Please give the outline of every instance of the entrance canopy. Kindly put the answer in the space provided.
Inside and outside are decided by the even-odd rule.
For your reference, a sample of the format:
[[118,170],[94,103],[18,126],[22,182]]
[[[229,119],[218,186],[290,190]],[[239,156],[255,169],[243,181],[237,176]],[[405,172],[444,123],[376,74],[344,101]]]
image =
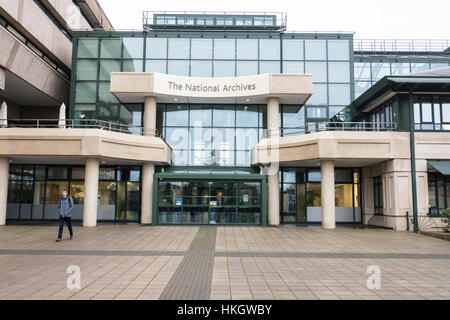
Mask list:
[[428,161],[428,164],[433,168],[439,172],[443,175],[450,175],[450,161]]
[[296,74],[269,74],[241,77],[217,78],[186,77],[156,73],[126,73],[112,72],[111,77],[111,83],[110,92],[122,103],[142,103],[147,96],[156,97],[159,103],[222,103],[245,104],[267,104],[267,98],[275,97],[279,99],[279,103],[301,105],[305,104],[312,95],[312,76]]

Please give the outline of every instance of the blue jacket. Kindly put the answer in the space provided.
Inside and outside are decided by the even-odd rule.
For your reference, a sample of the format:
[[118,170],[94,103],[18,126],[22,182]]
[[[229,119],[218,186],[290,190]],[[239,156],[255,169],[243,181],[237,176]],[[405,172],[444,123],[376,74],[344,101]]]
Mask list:
[[68,196],[65,198],[61,197],[59,203],[58,208],[60,217],[64,218],[68,217],[72,217],[72,211],[74,207],[73,200],[70,196]]

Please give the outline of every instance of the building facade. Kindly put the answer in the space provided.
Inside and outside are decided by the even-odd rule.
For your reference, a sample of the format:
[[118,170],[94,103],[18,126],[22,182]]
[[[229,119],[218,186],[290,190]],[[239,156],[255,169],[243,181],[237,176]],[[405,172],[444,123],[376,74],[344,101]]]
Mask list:
[[[419,80],[440,78],[439,86],[404,87],[402,92],[391,89],[389,79],[404,74],[403,82],[411,78],[405,74],[450,66],[449,42],[441,41],[406,47],[414,42],[365,42],[354,39],[351,33],[303,33],[286,31],[285,14],[145,13],[143,31],[94,30],[72,32],[73,43],[68,121],[54,123],[48,128],[24,128],[8,123],[0,132],[2,148],[3,196],[7,193],[3,220],[57,220],[56,204],[62,188],[70,191],[76,205],[74,217],[90,227],[99,221],[153,224],[186,224],[267,225],[320,223],[327,228],[334,228],[336,223],[367,224],[403,230],[408,227],[407,214],[436,215],[448,205],[446,176],[435,169],[430,163],[447,161],[450,156],[447,122],[448,92],[445,75],[422,75]],[[428,108],[437,110],[430,125]],[[415,116],[409,113],[411,102],[416,109]],[[384,98],[383,84],[391,91]]]

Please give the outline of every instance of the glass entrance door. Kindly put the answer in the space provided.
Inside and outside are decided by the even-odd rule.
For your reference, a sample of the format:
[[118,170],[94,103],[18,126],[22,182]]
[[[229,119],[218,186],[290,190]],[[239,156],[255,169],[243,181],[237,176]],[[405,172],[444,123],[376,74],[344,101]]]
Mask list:
[[178,181],[160,180],[158,186],[158,224],[238,224],[259,225],[262,223],[261,212],[262,201],[261,200],[261,181],[241,181],[217,180],[210,181],[206,180]]

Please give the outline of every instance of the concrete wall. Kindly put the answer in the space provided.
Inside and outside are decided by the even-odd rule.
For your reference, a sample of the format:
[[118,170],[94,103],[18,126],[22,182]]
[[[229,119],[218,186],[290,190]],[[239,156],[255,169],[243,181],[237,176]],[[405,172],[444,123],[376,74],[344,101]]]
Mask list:
[[70,83],[60,75],[57,71],[53,69],[32,51],[1,26],[0,28],[0,57],[0,66],[21,78],[51,98],[58,102],[68,102],[70,87]]
[[77,158],[89,157],[117,159],[119,161],[130,161],[153,162],[165,165],[171,165],[171,150],[164,141],[160,138],[149,136],[137,136],[119,133],[96,129],[32,128],[4,128],[0,130],[0,156],[15,157],[31,157],[45,159],[50,163],[50,161],[57,161],[51,157],[57,157],[62,164],[67,163],[67,160],[72,161]]
[[[406,230],[406,212],[413,213],[412,196],[411,163],[409,157],[390,160],[371,166],[363,168],[362,172],[363,182],[362,187],[363,189],[364,223],[374,225],[392,228],[396,230]],[[417,196],[418,212],[419,216],[426,216],[429,211],[428,182],[428,175],[427,160],[450,160],[450,133],[446,132],[439,133],[435,132],[419,132],[415,134]],[[381,175],[383,186],[383,216],[374,216],[373,182],[373,178]],[[436,218],[432,224],[441,225],[440,219]],[[421,217],[419,221],[424,220],[429,218]]]

